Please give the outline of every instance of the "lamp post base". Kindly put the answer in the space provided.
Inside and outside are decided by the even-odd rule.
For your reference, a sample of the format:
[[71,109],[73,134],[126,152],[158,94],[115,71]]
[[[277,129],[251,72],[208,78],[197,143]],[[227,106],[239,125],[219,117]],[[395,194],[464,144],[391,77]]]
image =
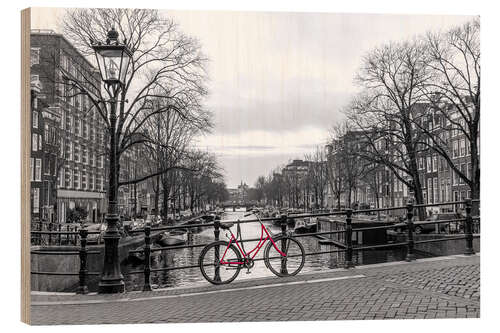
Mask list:
[[405,257],[405,261],[409,262],[414,261],[416,260],[416,256],[413,254],[407,254],[406,259]]
[[101,280],[99,283],[99,288],[98,292],[101,294],[118,293],[123,293],[125,290],[125,285],[123,281],[123,277],[118,279],[111,280],[105,281]]
[[125,289],[125,285],[123,279],[123,275],[121,274],[120,267],[119,249],[118,247],[120,238],[121,238],[117,225],[119,218],[117,214],[110,214],[106,217],[107,229],[103,237],[105,245],[104,254],[103,272],[99,284],[98,293],[122,293]]

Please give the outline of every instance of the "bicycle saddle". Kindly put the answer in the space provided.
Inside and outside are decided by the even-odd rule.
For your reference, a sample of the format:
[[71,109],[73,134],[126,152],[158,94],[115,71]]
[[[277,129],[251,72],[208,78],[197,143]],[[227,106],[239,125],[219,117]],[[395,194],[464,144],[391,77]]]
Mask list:
[[221,222],[220,224],[220,228],[223,229],[227,230],[231,228],[231,227],[235,225],[234,224],[233,222]]

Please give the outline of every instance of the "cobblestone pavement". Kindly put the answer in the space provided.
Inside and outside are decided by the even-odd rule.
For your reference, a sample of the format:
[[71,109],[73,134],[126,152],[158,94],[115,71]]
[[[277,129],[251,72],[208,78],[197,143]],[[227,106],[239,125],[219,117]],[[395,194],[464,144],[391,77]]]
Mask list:
[[225,286],[202,285],[198,287],[169,289],[141,293],[137,292],[118,295],[49,295],[33,294],[31,312],[32,324],[148,323],[157,322],[209,322],[264,321],[331,320],[436,318],[478,318],[480,314],[479,295],[480,286],[479,265],[479,254],[470,257],[456,256],[425,259],[410,263],[397,263],[363,266],[348,270],[335,270],[312,274],[304,274],[290,278],[269,278],[238,282]]

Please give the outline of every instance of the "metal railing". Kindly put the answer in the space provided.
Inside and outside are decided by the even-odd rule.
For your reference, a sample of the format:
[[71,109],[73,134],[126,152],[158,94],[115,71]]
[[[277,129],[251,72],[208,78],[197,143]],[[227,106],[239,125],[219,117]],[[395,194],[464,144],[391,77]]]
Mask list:
[[[326,251],[308,252],[305,256],[345,252],[344,268],[354,268],[353,253],[361,251],[402,247],[406,247],[407,251],[405,261],[412,261],[416,259],[415,250],[415,245],[424,243],[441,242],[456,240],[465,240],[465,255],[471,255],[475,253],[473,246],[473,239],[480,236],[474,232],[479,232],[479,216],[471,216],[472,202],[479,202],[479,200],[467,200],[439,204],[419,205],[409,204],[405,206],[384,208],[356,210],[348,209],[338,211],[319,213],[308,213],[241,220],[223,221],[227,223],[234,223],[279,222],[282,234],[288,231],[288,224],[294,220],[312,217],[326,217],[345,216],[345,221],[340,221],[344,226],[342,230],[321,231],[292,235],[297,238],[304,237],[329,235],[343,235],[344,243],[341,248],[336,248]],[[204,247],[211,243],[205,243],[152,247],[154,233],[179,229],[202,228],[213,228],[215,242],[220,239],[220,220],[216,219],[212,222],[204,223],[154,227],[148,226],[128,232],[132,234],[144,234],[144,247],[140,249],[130,250],[128,254],[144,254],[144,268],[140,270],[132,270],[127,273],[131,275],[144,274],[143,291],[151,291],[151,273],[157,272],[197,268],[199,264],[156,268],[151,267],[152,253],[160,251],[171,251],[180,249]],[[79,282],[78,293],[88,293],[87,276],[94,275],[100,275],[100,272],[87,272],[87,255],[92,254],[97,254],[101,251],[88,251],[86,247],[88,234],[98,234],[100,231],[88,232],[85,228],[78,231],[32,231],[31,235],[42,235],[57,236],[68,235],[79,236],[79,251],[64,251],[32,250],[31,254],[68,255],[80,255],[80,269],[78,273],[44,272],[31,272],[31,274],[56,275],[79,275]],[[462,218],[432,221],[414,221],[414,210],[423,207],[448,205],[465,205],[466,216]],[[399,229],[406,228],[406,240],[392,243],[359,246],[353,242],[353,233],[366,231]],[[366,213],[375,213],[385,211],[392,211],[406,209],[405,222],[393,223],[387,225],[353,228],[353,216]],[[445,223],[459,223],[464,225],[464,234],[457,236],[414,241],[415,227],[429,224],[438,225]],[[240,242],[260,241],[260,237],[250,239],[244,239]],[[256,262],[264,258],[255,258]]]

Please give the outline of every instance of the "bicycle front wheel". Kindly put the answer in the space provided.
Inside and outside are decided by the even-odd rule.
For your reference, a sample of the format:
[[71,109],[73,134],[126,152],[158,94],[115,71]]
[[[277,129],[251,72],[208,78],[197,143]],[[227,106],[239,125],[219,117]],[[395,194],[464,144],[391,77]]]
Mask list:
[[[264,253],[264,260],[267,267],[271,272],[280,277],[293,276],[299,273],[303,268],[305,261],[305,251],[301,243],[291,237],[285,236],[281,236],[273,240],[277,246],[272,245],[272,241],[267,243]],[[276,248],[276,246],[280,251],[287,256],[282,256]]]
[[228,247],[229,243],[225,241],[217,241],[206,246],[201,252],[199,260],[199,266],[202,274],[207,281],[216,285],[231,283],[238,275],[241,269],[242,258],[240,253],[236,247],[232,244]]

